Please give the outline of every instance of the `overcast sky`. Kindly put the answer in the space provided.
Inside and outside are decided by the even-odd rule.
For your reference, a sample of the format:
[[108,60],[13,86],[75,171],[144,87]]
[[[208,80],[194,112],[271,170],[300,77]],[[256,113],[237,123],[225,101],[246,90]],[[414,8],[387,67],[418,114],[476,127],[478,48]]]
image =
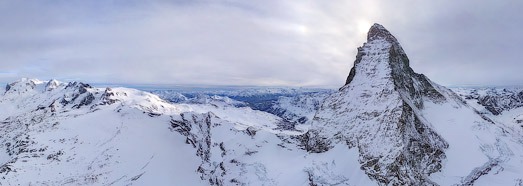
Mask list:
[[445,85],[523,85],[523,1],[517,0],[494,1],[454,0],[423,1],[411,0],[394,1],[367,0],[363,1],[339,0],[259,0],[159,1],[123,0],[119,1],[99,0],[88,1],[78,0],[0,0],[0,82],[9,82],[23,77],[36,78],[47,80],[53,78],[65,81],[78,80],[90,83],[167,84],[300,86],[321,86],[338,87],[342,85],[355,59],[356,48],[365,42],[366,33],[371,25],[376,22],[382,24],[397,37],[410,59],[412,68],[419,73],[423,73],[435,82]]

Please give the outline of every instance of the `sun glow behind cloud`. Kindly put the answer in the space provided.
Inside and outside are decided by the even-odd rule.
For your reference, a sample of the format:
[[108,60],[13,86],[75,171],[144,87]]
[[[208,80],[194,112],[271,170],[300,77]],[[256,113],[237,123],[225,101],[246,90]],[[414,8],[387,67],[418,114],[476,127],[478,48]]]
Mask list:
[[302,25],[300,25],[297,27],[298,33],[305,35],[307,35],[307,34],[309,30],[307,27],[308,26]]
[[357,26],[357,30],[359,34],[366,34],[371,26],[372,26],[373,23],[369,22],[371,21],[363,20],[358,20],[356,26]]

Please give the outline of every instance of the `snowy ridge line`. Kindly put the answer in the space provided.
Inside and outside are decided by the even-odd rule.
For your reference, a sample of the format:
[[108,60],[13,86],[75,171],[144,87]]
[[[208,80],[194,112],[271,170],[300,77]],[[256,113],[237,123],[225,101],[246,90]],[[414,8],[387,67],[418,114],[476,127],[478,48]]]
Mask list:
[[474,101],[477,103],[473,103],[483,106],[480,111],[487,113],[490,113],[494,115],[499,115],[504,112],[512,110],[518,108],[523,107],[523,88],[495,88],[484,87],[480,88],[453,88],[454,92],[455,91],[466,100]]
[[[128,88],[95,88],[83,83],[60,83],[56,81],[48,81],[48,87],[44,81],[22,80],[11,84],[8,91],[0,97],[0,116],[5,119],[0,124],[0,170],[4,171],[0,180],[1,185],[59,185],[68,184],[91,185],[127,185],[131,184],[144,185],[175,185],[181,183],[189,185],[304,185],[308,182],[306,170],[311,171],[318,182],[328,184],[342,182],[350,185],[373,185],[372,181],[359,169],[356,151],[340,148],[321,155],[310,154],[299,147],[296,138],[308,130],[307,124],[302,124],[291,130],[281,126],[283,120],[277,116],[245,107],[237,107],[222,99],[204,103],[169,103],[152,94]],[[1,152],[9,143],[10,154]],[[305,101],[303,110],[314,102]]]
[[475,168],[469,175],[463,178],[462,179],[462,183],[458,184],[455,184],[455,186],[469,186],[474,185],[474,182],[480,178],[482,176],[487,174],[494,168],[498,166],[501,161],[502,160],[496,159],[490,159],[490,160],[480,167]]
[[281,87],[281,91],[288,93],[282,94],[271,91],[256,90],[257,94],[239,94],[237,93],[249,90],[231,90],[231,92],[223,91],[219,91],[220,95],[216,95],[215,92],[193,92],[197,90],[187,90],[183,91],[162,89],[160,90],[149,89],[148,91],[159,96],[161,98],[177,104],[203,104],[226,105],[237,107],[249,107],[254,110],[258,110],[270,113],[280,117],[284,120],[280,128],[290,130],[294,130],[296,125],[301,125],[311,120],[317,110],[325,98],[334,92],[332,89],[315,89],[301,88],[296,91],[296,88],[288,87],[289,88]]

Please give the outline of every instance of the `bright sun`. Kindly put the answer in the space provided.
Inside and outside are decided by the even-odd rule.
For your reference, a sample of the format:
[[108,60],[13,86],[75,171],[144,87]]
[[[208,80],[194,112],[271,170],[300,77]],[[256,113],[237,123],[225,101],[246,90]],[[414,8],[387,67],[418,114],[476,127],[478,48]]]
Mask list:
[[357,23],[357,31],[362,34],[366,34],[371,26],[371,23],[369,21],[363,20],[359,20]]
[[309,31],[307,27],[308,26],[302,25],[298,25],[296,29],[300,34],[307,35],[308,31]]

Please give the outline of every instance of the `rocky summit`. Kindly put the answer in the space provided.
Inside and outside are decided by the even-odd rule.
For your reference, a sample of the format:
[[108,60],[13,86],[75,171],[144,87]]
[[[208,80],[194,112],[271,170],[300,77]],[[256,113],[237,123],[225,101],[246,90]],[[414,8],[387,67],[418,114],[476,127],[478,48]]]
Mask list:
[[151,93],[128,88],[99,88],[80,82],[41,81],[34,79],[24,79],[8,84],[0,92],[0,185],[268,185],[307,185],[311,186],[332,185],[523,185],[523,140],[521,96],[520,92],[460,90],[462,98],[450,90],[433,82],[423,75],[414,72],[409,65],[409,59],[396,38],[380,24],[374,24],[369,30],[366,43],[358,49],[356,59],[344,85],[339,90],[315,91],[297,95],[301,90],[280,90],[244,91],[203,95],[200,91],[187,94],[162,90],[158,92],[169,102]]

